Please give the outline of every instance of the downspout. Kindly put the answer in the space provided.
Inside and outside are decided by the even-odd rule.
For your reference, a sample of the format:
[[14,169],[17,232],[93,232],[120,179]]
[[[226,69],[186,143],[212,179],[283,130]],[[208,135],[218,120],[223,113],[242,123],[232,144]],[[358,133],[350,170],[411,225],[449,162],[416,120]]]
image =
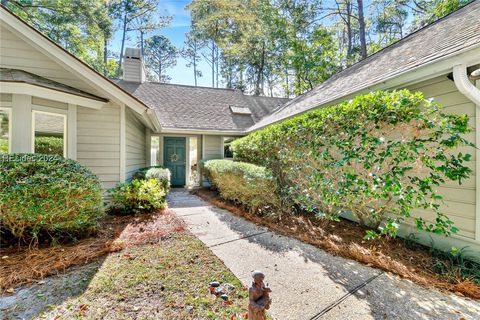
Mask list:
[[476,151],[476,208],[475,235],[475,240],[480,243],[480,176],[479,174],[480,170],[480,148],[477,147],[480,143],[480,88],[471,83],[470,79],[480,81],[480,69],[473,71],[469,78],[466,66],[462,64],[453,67],[453,76],[455,84],[459,91],[472,101],[476,106],[476,142],[477,146]]
[[[473,102],[477,107],[477,109],[480,109],[480,89],[476,88],[474,84],[472,84],[467,73],[467,68],[464,64],[460,64],[453,67],[453,74],[454,82],[458,90]],[[477,69],[474,74],[478,72]]]

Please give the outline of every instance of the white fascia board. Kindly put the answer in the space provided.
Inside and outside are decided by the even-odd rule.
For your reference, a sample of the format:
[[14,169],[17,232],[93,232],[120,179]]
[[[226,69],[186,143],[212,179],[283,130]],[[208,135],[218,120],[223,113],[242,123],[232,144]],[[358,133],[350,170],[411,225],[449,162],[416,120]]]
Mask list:
[[107,102],[89,98],[48,88],[27,83],[13,82],[0,82],[0,93],[21,94],[26,94],[42,98],[61,102],[66,103],[78,105],[85,107],[99,110],[100,109],[107,104]]
[[53,58],[64,68],[75,75],[82,80],[103,91],[106,96],[120,104],[124,103],[137,113],[141,114],[148,108],[130,95],[86,65],[73,56],[65,52],[65,50],[55,44],[37,31],[35,31],[24,22],[10,13],[3,9],[0,9],[0,21],[5,23],[5,26],[20,37],[25,41],[46,55]]
[[173,134],[206,135],[213,135],[234,136],[244,136],[246,132],[242,131],[238,131],[218,130],[212,130],[190,129],[186,129],[168,128],[164,128],[158,133],[167,134]]
[[480,43],[472,47],[456,52],[426,64],[405,71],[393,76],[387,80],[376,83],[348,94],[323,103],[314,108],[309,109],[299,113],[293,114],[289,116],[253,129],[254,130],[247,129],[247,133],[249,133],[260,130],[268,126],[302,114],[318,108],[331,106],[359,95],[373,91],[382,90],[389,90],[401,87],[404,87],[439,76],[451,73],[453,66],[460,64],[471,66],[480,63]]

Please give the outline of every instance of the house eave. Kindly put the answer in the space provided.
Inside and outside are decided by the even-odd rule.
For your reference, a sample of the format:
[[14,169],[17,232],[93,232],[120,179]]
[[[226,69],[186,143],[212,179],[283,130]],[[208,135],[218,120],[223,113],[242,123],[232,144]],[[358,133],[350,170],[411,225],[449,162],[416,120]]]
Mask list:
[[19,94],[25,94],[51,100],[66,103],[68,103],[85,107],[99,110],[108,103],[108,100],[102,100],[94,99],[54,89],[23,82],[18,82],[0,81],[0,93]]
[[222,130],[204,129],[200,129],[178,128],[167,128],[163,127],[161,130],[156,132],[158,134],[185,134],[194,135],[192,134],[199,135],[218,135],[239,136],[243,136],[247,133],[245,131],[235,130]]

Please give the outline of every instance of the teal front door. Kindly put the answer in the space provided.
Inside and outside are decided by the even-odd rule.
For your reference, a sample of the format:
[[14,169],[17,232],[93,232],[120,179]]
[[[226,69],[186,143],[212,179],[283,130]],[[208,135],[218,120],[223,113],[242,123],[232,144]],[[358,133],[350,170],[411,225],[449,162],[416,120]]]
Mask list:
[[164,166],[170,170],[171,174],[171,186],[184,186],[186,183],[186,138],[170,137],[164,137]]

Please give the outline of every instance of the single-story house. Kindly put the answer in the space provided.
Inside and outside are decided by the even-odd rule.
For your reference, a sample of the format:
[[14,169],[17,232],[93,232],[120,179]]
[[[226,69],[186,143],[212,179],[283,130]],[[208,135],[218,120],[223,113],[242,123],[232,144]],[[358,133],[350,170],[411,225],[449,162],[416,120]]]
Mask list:
[[[63,139],[63,148],[58,152],[87,166],[99,176],[105,189],[130,178],[136,169],[153,164],[161,164],[171,169],[173,185],[194,185],[199,183],[198,160],[230,157],[227,146],[232,139],[309,110],[334,104],[359,94],[375,90],[407,88],[414,91],[420,91],[442,104],[447,112],[467,114],[475,131],[468,136],[469,141],[477,144],[480,140],[480,92],[479,88],[480,42],[480,1],[475,1],[456,12],[412,34],[341,72],[312,90],[292,100],[249,96],[235,90],[197,87],[147,82],[141,56],[138,49],[126,49],[122,80],[112,80],[104,77],[4,8],[0,9],[0,152],[23,153],[35,152],[38,137],[55,137]],[[480,254],[480,160],[479,148],[464,148],[473,158],[468,164],[475,174],[462,185],[446,184],[438,188],[445,199],[442,209],[454,222],[461,232],[448,240],[439,237],[435,238],[437,246],[468,246]],[[432,218],[432,213],[425,211],[416,212],[428,220]],[[413,232],[413,228],[405,226],[403,233]],[[430,242],[429,238],[422,234],[423,242]]]

